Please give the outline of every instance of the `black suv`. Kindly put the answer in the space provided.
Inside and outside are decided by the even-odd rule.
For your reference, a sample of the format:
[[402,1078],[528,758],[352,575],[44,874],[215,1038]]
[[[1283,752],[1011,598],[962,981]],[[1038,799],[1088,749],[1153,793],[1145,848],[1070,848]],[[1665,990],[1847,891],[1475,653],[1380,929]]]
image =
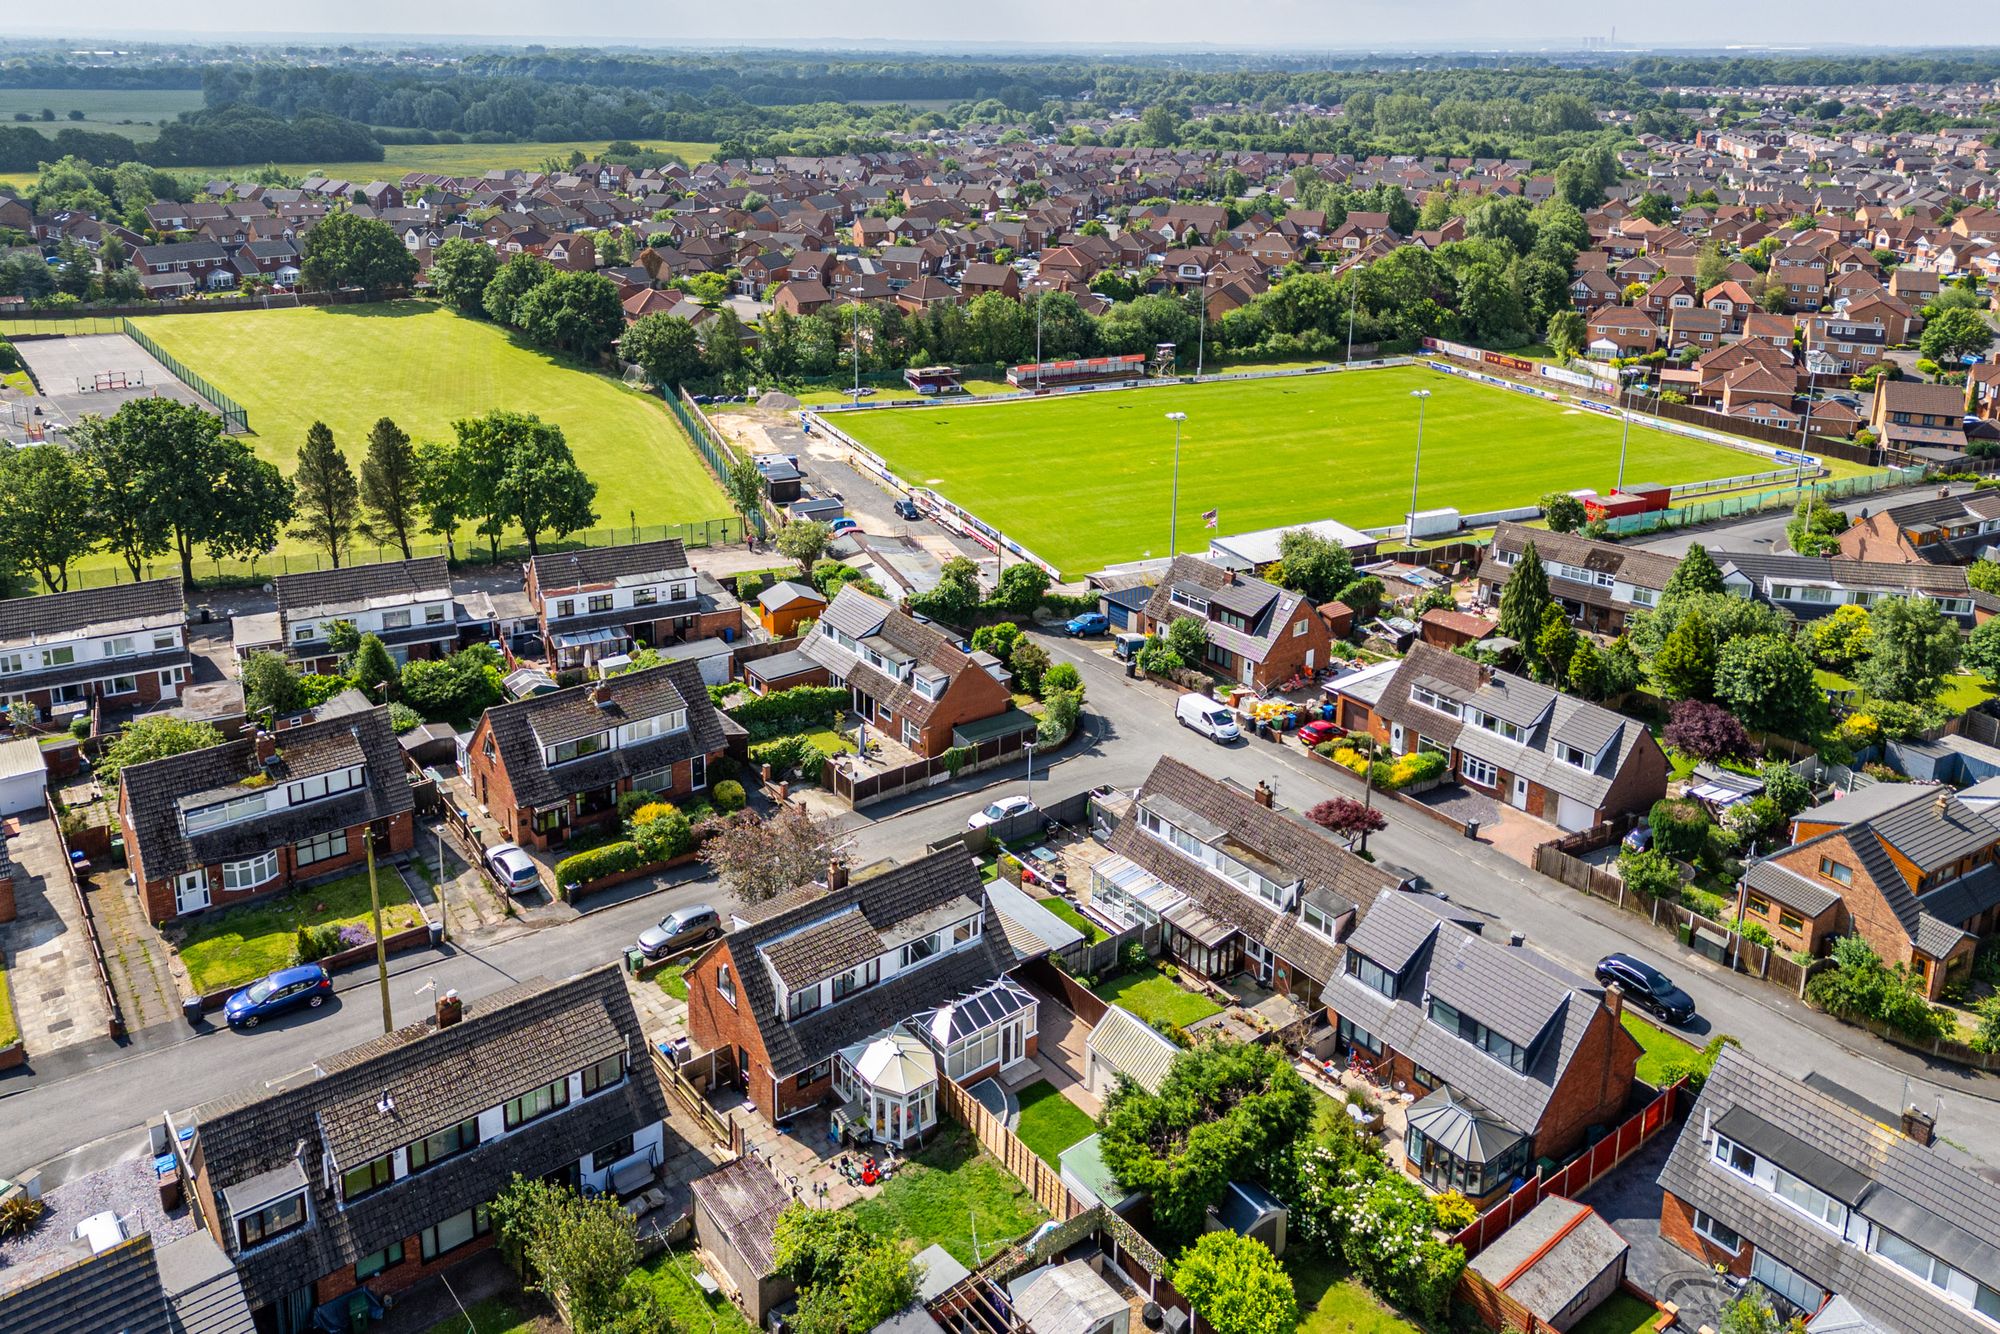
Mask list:
[[1623,953],[1614,953],[1603,958],[1596,966],[1595,975],[1601,985],[1616,983],[1633,1003],[1676,1026],[1685,1025],[1694,1017],[1695,1009],[1692,999],[1665,975],[1637,958]]

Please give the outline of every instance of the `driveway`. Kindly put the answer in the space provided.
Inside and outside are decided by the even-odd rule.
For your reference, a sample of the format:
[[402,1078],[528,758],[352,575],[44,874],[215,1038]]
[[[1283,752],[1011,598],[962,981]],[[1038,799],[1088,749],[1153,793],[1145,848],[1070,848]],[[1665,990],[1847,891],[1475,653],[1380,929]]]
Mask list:
[[1595,1209],[1630,1246],[1626,1274],[1633,1283],[1659,1301],[1673,1301],[1679,1306],[1683,1328],[1719,1327],[1721,1307],[1736,1296],[1732,1286],[1717,1276],[1706,1264],[1661,1237],[1659,1223],[1663,1194],[1657,1180],[1681,1128],[1678,1124],[1660,1132],[1638,1152],[1578,1197]]

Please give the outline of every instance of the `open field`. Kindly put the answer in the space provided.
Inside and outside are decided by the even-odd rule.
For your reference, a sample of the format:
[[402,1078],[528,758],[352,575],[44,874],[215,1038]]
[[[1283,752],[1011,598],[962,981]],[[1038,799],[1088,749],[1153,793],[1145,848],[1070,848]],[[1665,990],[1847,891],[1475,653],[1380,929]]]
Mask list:
[[662,402],[514,342],[504,330],[433,305],[410,302],[365,306],[284,309],[150,317],[139,322],[164,348],[246,406],[257,450],[289,472],[311,422],[325,419],[352,464],[358,467],[372,423],[387,415],[418,440],[449,438],[453,420],[497,408],[532,412],[562,427],[582,468],[599,484],[598,508],[603,526],[676,523],[723,517],[730,510],[714,482]]
[[[1417,433],[1416,389],[1427,389],[1420,509],[1454,506],[1469,513],[1529,504],[1551,490],[1590,487],[1609,492],[1617,478],[1621,430],[1615,420],[1416,367],[1399,367],[1331,375],[1142,389],[956,408],[836,414],[834,424],[877,453],[905,480],[936,489],[1074,578],[1111,563],[1167,554],[1174,443],[1166,412],[1184,411],[1179,493],[1178,549],[1205,550],[1204,510],[1219,509],[1218,530],[1226,534],[1330,517],[1359,528],[1400,523],[1407,509]],[[1634,425],[1626,479],[1676,484],[1767,471],[1764,458]]]
[[[157,137],[159,124],[176,119],[181,112],[197,110],[204,104],[201,90],[160,90],[0,88],[0,124],[33,128],[50,137],[65,128],[121,134],[141,143]],[[53,122],[38,119],[43,108],[55,112]],[[36,119],[21,122],[14,117],[22,112]],[[82,120],[69,119],[70,111],[82,111]]]
[[[375,180],[397,181],[408,171],[465,175],[506,168],[537,168],[546,157],[566,160],[573,149],[591,158],[604,150],[608,140],[482,144],[387,145],[382,162],[312,162],[268,164],[261,161],[224,166],[180,169],[203,180],[233,172],[256,171],[273,164],[279,171],[300,177],[317,172],[365,184]],[[643,141],[640,146],[679,155],[693,165],[709,159],[716,146],[709,142]],[[38,111],[46,104],[63,116],[66,104],[48,100],[57,94],[29,91],[30,106],[14,107],[0,101],[0,109]],[[153,136],[145,127],[87,123],[79,128],[115,130],[136,138]],[[0,187],[19,188],[34,180],[34,173],[0,173]],[[101,98],[120,94],[99,92],[77,93],[78,97]],[[43,127],[51,131],[64,127],[60,121]],[[194,107],[200,104],[200,93],[192,93]],[[146,94],[150,97],[173,97],[179,94]],[[0,116],[0,123],[11,123],[6,116]],[[0,91],[0,99],[11,95]]]

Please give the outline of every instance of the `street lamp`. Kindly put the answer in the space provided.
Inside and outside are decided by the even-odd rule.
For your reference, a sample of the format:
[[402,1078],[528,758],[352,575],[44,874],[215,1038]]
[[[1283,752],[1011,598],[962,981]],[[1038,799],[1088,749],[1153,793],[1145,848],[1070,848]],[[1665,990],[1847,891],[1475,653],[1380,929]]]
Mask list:
[[1620,458],[1617,479],[1614,491],[1622,493],[1631,423],[1631,410],[1627,405],[1623,410],[1624,425],[1621,440]]
[[1412,497],[1410,511],[1406,524],[1406,542],[1413,543],[1415,539],[1414,524],[1417,511],[1419,481],[1421,462],[1421,446],[1424,414],[1426,403],[1432,391],[1426,389],[1410,390],[1411,396],[1418,400],[1419,412],[1417,425],[1416,450],[1413,466]]
[[1169,556],[1170,560],[1177,552],[1178,471],[1179,467],[1182,425],[1187,417],[1186,412],[1174,411],[1165,414],[1166,418],[1174,423],[1175,437],[1172,483],[1172,508],[1170,514],[1170,537]]
[[1046,295],[1046,290],[1036,296],[1036,355],[1035,386],[1037,394],[1042,390],[1043,360],[1042,343],[1043,309]]
[[854,315],[852,356],[854,371],[853,401],[858,404],[860,396],[860,364],[861,352],[859,343],[862,288],[857,285],[847,289]]
[[1197,292],[1199,312],[1197,370],[1195,379],[1199,380],[1203,372],[1205,351],[1206,295],[1206,285],[1207,271],[1203,270],[1200,275],[1200,285]]

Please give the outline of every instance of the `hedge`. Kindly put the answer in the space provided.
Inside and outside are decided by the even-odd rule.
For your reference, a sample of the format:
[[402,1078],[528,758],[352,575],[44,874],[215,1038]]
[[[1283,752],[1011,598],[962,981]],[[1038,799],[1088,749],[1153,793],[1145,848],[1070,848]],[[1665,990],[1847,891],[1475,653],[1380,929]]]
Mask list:
[[586,885],[592,881],[629,871],[643,864],[643,855],[637,843],[621,839],[565,858],[556,867],[556,881],[566,899],[569,894],[569,885]]
[[779,775],[789,770],[796,770],[805,782],[818,782],[826,756],[822,751],[801,735],[791,735],[749,746],[748,755],[753,769],[768,763],[774,775]]
[[851,701],[850,693],[845,687],[799,686],[756,697],[727,710],[727,716],[746,728],[753,743],[829,725],[847,709]]

